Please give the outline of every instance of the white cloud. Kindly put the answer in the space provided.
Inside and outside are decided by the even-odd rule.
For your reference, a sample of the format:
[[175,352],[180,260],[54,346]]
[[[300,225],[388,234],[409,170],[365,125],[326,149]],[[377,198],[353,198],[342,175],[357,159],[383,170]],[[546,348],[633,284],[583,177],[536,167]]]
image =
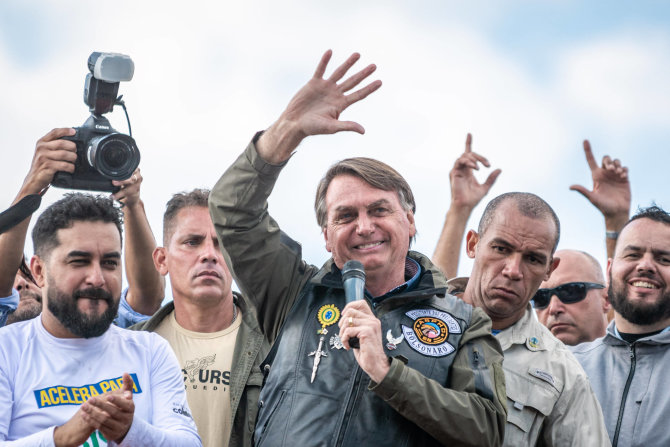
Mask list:
[[[310,77],[322,52],[331,46],[335,53],[330,70],[354,50],[362,53],[361,67],[373,61],[379,68],[372,78],[384,80],[382,89],[344,113],[342,118],[360,121],[368,133],[317,137],[305,141],[282,174],[269,207],[287,232],[303,243],[307,260],[318,263],[327,257],[311,208],[317,181],[333,161],[349,156],[363,155],[379,158],[399,169],[412,185],[418,202],[418,241],[416,249],[431,254],[449,201],[447,172],[462,150],[466,132],[474,132],[474,148],[504,171],[491,195],[511,190],[529,190],[547,198],[575,226],[565,224],[564,243],[601,254],[600,218],[587,202],[566,189],[570,183],[589,181],[579,144],[585,130],[602,136],[599,147],[610,149],[616,145],[613,135],[636,135],[642,128],[668,126],[668,38],[663,34],[617,33],[561,47],[547,82],[528,70],[527,65],[482,28],[504,15],[501,9],[489,8],[484,25],[477,25],[469,8],[427,2],[409,6],[401,2],[314,3],[294,0],[286,2],[135,2],[38,4],[50,24],[57,16],[62,24],[37,68],[21,66],[6,47],[20,44],[18,37],[0,45],[0,85],[5,86],[0,114],[4,166],[12,166],[5,174],[1,202],[8,206],[27,171],[36,139],[55,126],[80,125],[88,115],[81,98],[88,54],[95,50],[129,53],[136,62],[135,80],[121,86],[142,156],[143,194],[152,227],[160,240],[163,206],[173,192],[211,185],[242,150],[255,131],[270,125],[296,90]],[[120,109],[113,114],[112,123],[125,132],[125,119]],[[46,204],[60,197],[61,191],[49,191]],[[27,22],[26,32],[40,23]]]

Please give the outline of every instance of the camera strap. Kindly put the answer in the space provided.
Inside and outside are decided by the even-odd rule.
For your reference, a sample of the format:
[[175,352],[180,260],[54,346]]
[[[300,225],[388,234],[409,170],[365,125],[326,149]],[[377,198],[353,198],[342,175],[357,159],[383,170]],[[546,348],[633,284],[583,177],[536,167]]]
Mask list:
[[41,203],[41,195],[37,194],[32,194],[22,198],[21,200],[0,214],[0,234],[1,234],[9,230],[33,214],[39,207]]

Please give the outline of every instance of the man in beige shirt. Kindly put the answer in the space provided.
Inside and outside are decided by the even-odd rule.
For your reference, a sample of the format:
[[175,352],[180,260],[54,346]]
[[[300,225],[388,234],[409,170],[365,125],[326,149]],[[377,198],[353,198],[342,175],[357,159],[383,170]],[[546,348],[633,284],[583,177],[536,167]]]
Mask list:
[[560,262],[554,255],[560,232],[560,224],[553,210],[544,200],[530,193],[508,193],[497,197],[488,204],[477,229],[468,232],[466,240],[466,254],[475,261],[468,283],[463,286],[464,281],[451,280],[450,286],[460,282],[461,290],[450,289],[450,293],[462,295],[464,301],[483,309],[492,320],[492,331],[500,343],[504,353],[503,367],[505,375],[508,410],[504,446],[608,446],[609,442],[600,406],[591,388],[586,375],[573,355],[533,316],[530,302],[541,282],[548,280]]
[[209,191],[198,189],[190,192],[177,194],[168,202],[164,216],[163,246],[156,249],[153,256],[156,269],[163,275],[169,274],[174,301],[164,306],[150,320],[132,328],[154,331],[168,340],[176,355],[182,369],[188,402],[204,446],[250,446],[252,431],[258,409],[257,404],[262,375],[258,366],[269,350],[269,344],[261,333],[252,313],[245,310],[244,303],[232,289],[232,278],[224,260],[208,209]]

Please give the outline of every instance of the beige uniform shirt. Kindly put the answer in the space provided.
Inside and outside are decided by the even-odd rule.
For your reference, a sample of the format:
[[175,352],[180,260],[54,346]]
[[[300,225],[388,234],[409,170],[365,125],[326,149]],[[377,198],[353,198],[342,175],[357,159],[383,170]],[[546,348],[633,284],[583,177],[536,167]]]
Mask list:
[[556,339],[532,314],[533,310],[529,304],[523,318],[497,335],[504,353],[503,367],[505,374],[508,412],[504,446],[609,446],[610,442],[604,423],[601,408],[584,371],[576,359],[560,340]]
[[230,374],[236,337],[241,321],[239,316],[230,327],[221,331],[210,333],[201,333],[188,331],[177,324],[174,311],[160,323],[155,332],[165,338],[175,352],[184,377],[184,383],[188,402],[204,447],[227,447],[230,436],[231,425],[230,384]]

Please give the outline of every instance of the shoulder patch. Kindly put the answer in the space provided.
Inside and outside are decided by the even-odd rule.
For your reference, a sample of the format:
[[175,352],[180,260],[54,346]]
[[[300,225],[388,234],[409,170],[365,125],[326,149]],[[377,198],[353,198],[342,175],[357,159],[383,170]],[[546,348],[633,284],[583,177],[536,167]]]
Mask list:
[[435,357],[442,357],[453,353],[455,350],[454,346],[447,342],[448,335],[451,333],[457,334],[462,332],[461,327],[454,317],[448,313],[434,309],[417,309],[406,312],[406,315],[415,322],[411,327],[402,325],[402,329],[403,335],[408,344],[416,351],[424,355]]

